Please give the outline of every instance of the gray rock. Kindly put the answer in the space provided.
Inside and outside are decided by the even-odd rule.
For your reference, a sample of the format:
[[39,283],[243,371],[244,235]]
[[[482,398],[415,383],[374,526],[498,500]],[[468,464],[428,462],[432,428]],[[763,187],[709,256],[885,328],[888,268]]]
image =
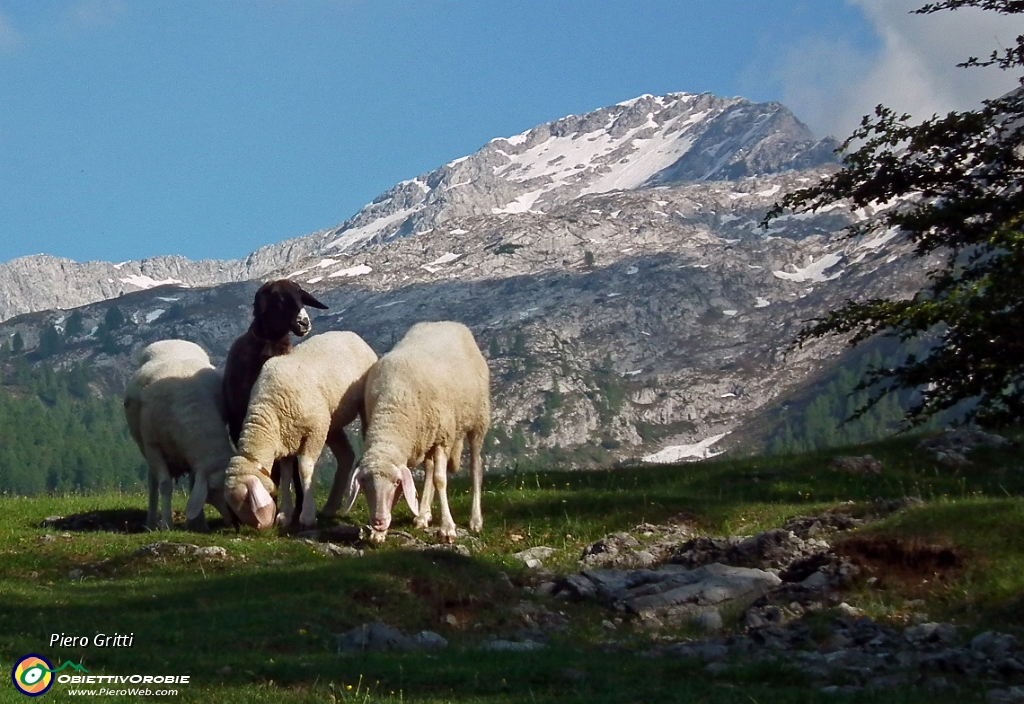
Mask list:
[[799,516],[789,520],[782,528],[803,539],[814,538],[827,532],[836,531],[845,531],[865,525],[865,519],[855,518],[848,514],[842,513],[828,513],[816,516]]
[[799,584],[804,588],[810,590],[819,590],[826,589],[829,585],[829,581],[828,576],[821,572],[813,572]]
[[218,546],[207,546],[203,547],[198,547],[193,554],[197,557],[208,559],[217,559],[221,560],[228,559],[229,556],[225,548]]
[[537,650],[547,646],[542,643],[530,640],[520,641],[515,641],[499,639],[486,641],[480,645],[480,649],[488,651],[503,652],[523,652]]
[[444,649],[448,647],[448,641],[440,635],[431,631],[421,631],[412,637],[412,642],[417,649],[436,650]]
[[1000,633],[993,631],[987,631],[976,636],[972,639],[969,646],[972,652],[983,656],[990,659],[1004,659],[1010,651],[1016,644],[1016,639],[1013,635]]
[[546,597],[551,596],[557,591],[558,584],[555,582],[550,581],[546,582],[543,582],[537,586],[534,593],[538,596]]
[[743,567],[766,569],[771,568],[784,570],[797,562],[827,551],[829,547],[827,543],[816,539],[803,539],[786,529],[774,529],[744,538],[737,537],[719,538],[697,537],[680,545],[672,551],[671,562],[689,567],[694,567],[714,563]]
[[875,677],[868,681],[866,688],[871,691],[885,690],[905,686],[910,683],[910,676],[904,672]]
[[717,609],[711,609],[697,614],[693,616],[692,621],[693,625],[706,633],[716,633],[722,630],[724,625],[721,614]]
[[920,648],[952,645],[957,639],[956,627],[951,624],[930,622],[907,628],[904,632],[904,639],[913,646]]
[[870,454],[859,457],[840,457],[833,459],[829,466],[830,470],[859,475],[880,475],[882,468],[882,463]]
[[192,544],[179,543],[167,541],[160,541],[155,543],[145,545],[134,551],[133,556],[137,557],[148,558],[179,556],[183,556],[189,554],[194,554],[199,548],[199,546]]
[[863,691],[861,687],[854,685],[828,685],[820,688],[820,692],[827,695],[851,695]]
[[959,428],[955,429],[948,429],[936,437],[923,440],[916,446],[923,451],[955,453],[965,455],[978,448],[995,448],[1011,446],[1013,443],[1005,437],[975,429]]
[[537,569],[543,566],[543,562],[557,551],[553,548],[544,546],[537,546],[513,554],[514,557],[522,562],[528,567],[532,569]]
[[568,575],[558,582],[557,595],[565,595],[569,597],[584,600],[593,599],[597,597],[598,591],[596,586],[593,581],[583,574],[576,575]]
[[845,616],[851,618],[855,618],[863,614],[862,610],[851,606],[844,601],[835,607],[837,612],[842,616]]
[[1015,686],[1004,689],[991,689],[986,694],[986,701],[990,704],[1016,704],[1020,702],[1024,702],[1024,687],[1020,686]]
[[364,624],[336,637],[338,653],[377,651],[402,651],[415,649],[416,645],[414,641],[397,630],[379,621]]
[[935,692],[940,692],[948,690],[951,686],[947,678],[940,676],[936,677],[930,677],[924,680],[922,685],[925,690]]
[[704,669],[709,674],[713,676],[719,676],[725,674],[730,670],[730,666],[726,663],[717,662],[707,663]]
[[741,603],[751,603],[771,588],[779,585],[782,581],[775,575],[761,570],[714,564],[682,573],[669,573],[666,579],[653,587],[645,585],[620,593],[618,597],[628,611],[636,612],[665,609],[685,604],[695,607],[715,606],[726,602]]
[[346,545],[338,545],[332,542],[321,542],[311,539],[302,539],[299,541],[308,545],[313,551],[329,557],[358,557],[363,555],[363,551],[359,549]]
[[662,654],[673,657],[698,659],[706,661],[722,661],[728,657],[729,651],[724,644],[711,641],[694,641],[675,644],[659,649]]

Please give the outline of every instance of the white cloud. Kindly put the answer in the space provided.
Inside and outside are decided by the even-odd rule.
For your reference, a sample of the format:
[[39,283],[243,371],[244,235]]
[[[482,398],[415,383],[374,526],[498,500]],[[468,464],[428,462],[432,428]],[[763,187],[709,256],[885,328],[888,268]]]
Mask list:
[[812,40],[799,44],[779,63],[777,77],[783,88],[783,101],[818,134],[831,134],[844,139],[856,126],[863,115],[871,113],[879,102],[919,120],[954,110],[977,108],[983,98],[996,97],[1018,85],[1016,75],[994,68],[961,68],[956,66],[971,56],[987,59],[992,51],[1014,45],[1016,36],[1024,33],[1024,18],[970,8],[927,15],[910,14],[924,4],[924,0],[846,0],[861,11],[874,28],[881,45],[873,55],[848,45]]

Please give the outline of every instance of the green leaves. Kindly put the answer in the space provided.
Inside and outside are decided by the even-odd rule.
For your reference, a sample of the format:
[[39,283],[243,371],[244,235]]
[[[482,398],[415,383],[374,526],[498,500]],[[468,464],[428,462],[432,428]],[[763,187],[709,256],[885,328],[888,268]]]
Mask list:
[[[787,210],[810,213],[836,203],[879,208],[874,217],[847,230],[850,237],[897,229],[914,244],[916,256],[942,254],[941,263],[929,272],[927,285],[911,300],[850,301],[826,317],[810,321],[797,337],[796,345],[827,335],[849,335],[853,345],[880,333],[929,344],[928,351],[893,368],[872,370],[864,379],[867,384],[881,384],[883,389],[918,389],[922,401],[910,409],[906,420],[912,425],[941,412],[961,405],[968,419],[994,425],[1024,420],[1024,103],[1024,89],[986,101],[980,109],[937,116],[912,125],[911,118],[879,105],[843,145],[842,169],[814,186],[787,194],[766,216],[765,225]],[[948,0],[923,6],[919,15],[971,6],[1005,14],[1024,13],[1024,3],[1007,0]],[[1024,67],[1024,37],[1017,38],[1018,46],[985,63],[972,58],[966,65],[998,64],[1006,70]],[[869,406],[882,397],[876,393]]]

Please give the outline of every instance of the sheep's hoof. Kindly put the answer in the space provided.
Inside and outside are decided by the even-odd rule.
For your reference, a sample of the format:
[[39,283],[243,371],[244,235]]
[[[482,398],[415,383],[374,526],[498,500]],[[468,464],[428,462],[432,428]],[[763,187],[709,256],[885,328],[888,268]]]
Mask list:
[[429,513],[425,515],[417,516],[414,520],[413,524],[415,528],[422,530],[426,530],[429,526],[432,517]]
[[387,535],[387,531],[379,531],[371,529],[367,538],[370,544],[379,546],[385,542]]
[[439,541],[445,544],[455,544],[457,537],[457,533],[455,528],[453,525],[450,529],[442,528],[439,532]]
[[469,524],[469,528],[472,532],[476,533],[480,533],[482,531],[483,523],[482,518],[471,519]]
[[187,530],[199,533],[206,533],[210,531],[204,515],[201,514],[195,518],[186,520],[185,526]]

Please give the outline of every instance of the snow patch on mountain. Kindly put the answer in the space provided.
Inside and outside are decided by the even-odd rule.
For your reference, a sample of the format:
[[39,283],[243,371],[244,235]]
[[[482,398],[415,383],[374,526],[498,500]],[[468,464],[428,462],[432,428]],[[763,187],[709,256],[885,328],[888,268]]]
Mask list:
[[170,278],[162,280],[156,280],[149,276],[145,275],[131,275],[130,277],[120,278],[121,282],[131,285],[143,290],[153,288],[158,286],[175,284],[180,285],[184,283],[179,279]]
[[729,433],[722,433],[705,439],[693,444],[670,446],[659,451],[642,457],[642,461],[649,463],[662,464],[674,463],[686,459],[708,459],[723,453],[720,451],[715,451],[710,448],[724,438]]
[[382,232],[390,226],[400,223],[418,211],[420,207],[402,209],[380,217],[365,225],[341,230],[338,237],[324,246],[328,249],[336,249],[340,251],[347,251],[358,247]]
[[341,278],[362,276],[372,272],[372,269],[369,265],[361,264],[356,266],[336,271],[328,275],[328,278]]
[[812,282],[817,283],[830,281],[840,277],[841,271],[831,275],[826,275],[826,271],[840,262],[843,258],[842,253],[829,253],[816,261],[812,261],[802,268],[796,268],[792,273],[782,270],[772,271],[773,275],[778,278],[798,282]]

